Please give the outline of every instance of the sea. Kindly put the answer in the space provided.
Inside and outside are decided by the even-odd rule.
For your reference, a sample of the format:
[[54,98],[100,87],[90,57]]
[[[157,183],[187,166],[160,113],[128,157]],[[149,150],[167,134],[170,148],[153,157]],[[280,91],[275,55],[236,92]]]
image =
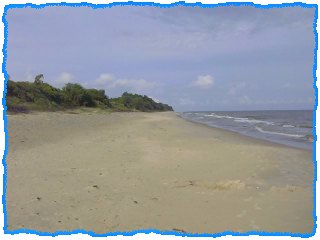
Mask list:
[[195,122],[204,124],[213,127],[220,128],[236,132],[248,136],[273,142],[282,144],[293,147],[311,150],[313,149],[314,136],[313,135],[313,110],[271,110],[269,111],[217,111],[185,112],[181,113],[182,118]]

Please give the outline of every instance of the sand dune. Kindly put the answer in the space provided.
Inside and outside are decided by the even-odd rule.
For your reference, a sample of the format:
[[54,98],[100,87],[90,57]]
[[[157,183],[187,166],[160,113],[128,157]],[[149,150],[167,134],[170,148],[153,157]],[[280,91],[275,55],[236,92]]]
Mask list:
[[103,113],[85,112],[80,114],[60,113],[41,113],[14,115],[8,116],[9,140],[8,154],[6,159],[8,175],[6,204],[8,229],[13,230],[21,228],[49,232],[80,229],[93,231],[99,233],[145,229],[171,230],[194,233],[215,233],[229,230],[240,232],[253,231],[309,233],[313,230],[313,193],[312,184],[314,171],[312,152],[283,146],[249,138],[223,130],[211,128],[183,120],[174,113]]

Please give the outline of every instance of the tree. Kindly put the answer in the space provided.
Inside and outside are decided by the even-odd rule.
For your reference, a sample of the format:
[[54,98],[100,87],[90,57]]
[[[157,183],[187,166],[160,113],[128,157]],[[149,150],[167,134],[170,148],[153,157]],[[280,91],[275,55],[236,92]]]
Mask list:
[[89,94],[85,91],[81,96],[81,98],[79,100],[80,105],[82,106],[89,107],[96,107],[97,105],[96,103],[90,94]]
[[74,105],[81,105],[81,101],[80,103],[83,94],[85,93],[85,89],[79,84],[67,83],[62,89],[65,101]]
[[38,85],[41,84],[43,84],[44,80],[44,75],[42,74],[40,74],[36,76],[35,79],[34,83]]

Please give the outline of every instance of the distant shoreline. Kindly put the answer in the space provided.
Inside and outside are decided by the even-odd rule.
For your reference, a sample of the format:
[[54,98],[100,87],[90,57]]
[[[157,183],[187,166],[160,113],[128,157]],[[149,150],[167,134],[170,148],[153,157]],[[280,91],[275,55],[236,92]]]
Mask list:
[[[259,113],[263,115],[267,114],[272,115],[270,114],[276,111],[268,111],[261,110],[257,111],[210,111],[203,112],[199,111],[185,112],[179,112],[178,114],[182,119],[207,126],[207,127],[216,128],[240,134],[240,135],[260,140],[293,148],[301,149],[309,151],[313,151],[314,146],[313,145],[314,138],[313,131],[314,126],[306,126],[307,123],[303,122],[302,127],[307,129],[305,131],[310,128],[310,133],[308,133],[308,142],[302,142],[303,144],[307,144],[309,145],[304,145],[292,142],[292,143],[284,141],[280,139],[273,138],[274,135],[280,135],[299,138],[303,137],[303,135],[297,135],[302,134],[300,129],[296,129],[299,133],[291,132],[293,133],[288,132],[278,133],[279,129],[277,130],[270,129],[265,130],[261,129],[263,126],[251,124],[256,122],[259,123],[268,124],[265,126],[272,125],[279,125],[278,129],[282,124],[287,130],[289,126],[293,130],[293,126],[289,125],[292,123],[283,123],[276,122],[274,123],[267,119],[263,118],[255,118],[255,114]],[[279,110],[278,113],[290,112],[297,113],[294,115],[300,114],[300,112],[310,112],[311,115],[312,110]],[[251,128],[255,127],[260,135],[255,134],[247,130],[251,130],[243,127],[246,126]],[[190,117],[190,113],[197,114],[192,116],[197,116],[196,118]],[[247,116],[252,112],[252,116]],[[246,124],[243,126],[242,121]],[[312,140],[309,140],[310,136]],[[220,120],[217,122],[215,121]]]
[[283,147],[291,149],[295,149],[309,152],[313,150],[290,146],[280,143],[269,140],[262,139],[251,136],[246,135],[232,130],[231,129],[221,128],[223,127],[210,126],[204,123],[193,121],[189,119],[184,118],[179,114],[177,114],[178,117],[188,122],[205,127],[210,129],[214,129],[218,131],[223,131],[238,135],[244,138],[246,138],[255,142],[261,142],[262,144],[269,145],[275,147]]
[[[234,131],[234,130],[216,126],[211,126],[207,124],[191,120],[183,117],[182,114],[185,112],[172,112],[180,118],[191,123],[206,127],[206,128],[229,132],[233,134],[241,135],[239,136],[250,139],[261,142],[261,143],[273,146],[280,146],[288,148],[303,150],[309,152],[314,150],[312,149],[307,149],[300,147],[292,146],[266,139],[262,139],[257,137],[247,135],[240,132]],[[120,111],[103,109],[95,108],[81,107],[73,108],[61,110],[43,111],[35,110],[27,112],[19,112],[7,111],[7,115],[25,114],[50,113],[68,113],[72,114],[91,113],[102,113],[106,114],[117,113],[138,113],[141,111],[132,110]],[[299,110],[285,110],[288,111],[301,111]],[[218,112],[231,112],[229,111],[215,111]],[[172,111],[161,111],[164,113]],[[196,111],[187,111],[190,112],[198,112]],[[147,113],[155,113],[153,112],[144,112]],[[266,110],[269,111],[275,111],[273,110]],[[263,109],[258,111],[264,111]],[[277,111],[282,111],[281,109]],[[308,109],[304,111],[309,111]],[[206,110],[202,112],[207,112]]]
[[259,109],[255,110],[218,110],[216,111],[216,110],[194,111],[195,110],[187,111],[180,111],[179,113],[197,112],[252,112],[267,111],[267,112],[270,111],[315,111],[315,109],[272,109],[264,110]]

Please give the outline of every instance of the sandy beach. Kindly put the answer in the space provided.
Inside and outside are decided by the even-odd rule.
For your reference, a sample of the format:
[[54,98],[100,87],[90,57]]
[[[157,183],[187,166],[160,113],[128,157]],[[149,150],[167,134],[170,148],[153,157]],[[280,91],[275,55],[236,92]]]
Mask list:
[[192,233],[216,233],[226,231],[246,232],[251,231],[310,233],[313,229],[313,185],[314,168],[311,151],[292,148],[246,137],[238,134],[186,121],[173,112],[155,113],[97,113],[90,111],[81,113],[54,112],[8,115],[9,148],[6,159],[7,167],[7,226],[8,230],[29,229],[45,232],[68,231],[79,229],[101,233],[147,229],[155,229],[163,231],[178,231]]

